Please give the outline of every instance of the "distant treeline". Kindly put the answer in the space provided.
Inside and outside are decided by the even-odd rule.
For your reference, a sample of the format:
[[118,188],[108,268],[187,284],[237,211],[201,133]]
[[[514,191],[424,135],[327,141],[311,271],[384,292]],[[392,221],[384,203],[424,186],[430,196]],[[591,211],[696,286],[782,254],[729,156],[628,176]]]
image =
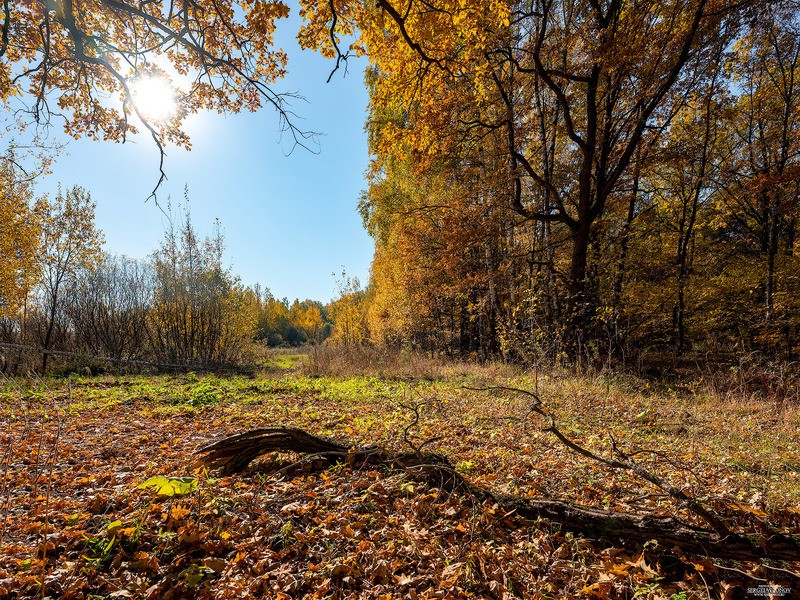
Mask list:
[[290,302],[274,298],[267,289],[245,287],[223,262],[224,241],[219,227],[207,238],[198,237],[187,211],[167,229],[159,248],[146,260],[102,253],[103,235],[94,225],[94,204],[86,191],[74,188],[50,201],[44,199],[29,205],[27,234],[38,240],[24,249],[28,259],[19,262],[14,273],[5,272],[8,294],[0,293],[0,342],[6,344],[0,365],[6,372],[46,371],[53,354],[109,358],[116,364],[128,362],[186,366],[190,368],[217,369],[249,363],[256,345],[282,346],[324,342],[333,328],[324,304],[310,300]]

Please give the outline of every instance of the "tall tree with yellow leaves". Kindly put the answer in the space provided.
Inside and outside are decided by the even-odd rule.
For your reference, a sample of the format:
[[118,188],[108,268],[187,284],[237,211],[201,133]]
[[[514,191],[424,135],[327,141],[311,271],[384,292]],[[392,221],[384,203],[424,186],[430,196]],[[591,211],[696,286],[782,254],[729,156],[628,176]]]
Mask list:
[[[442,0],[435,2],[379,0],[374,10],[348,0],[319,3],[307,0],[303,10],[308,22],[300,36],[301,42],[336,57],[342,37],[358,31],[359,37],[353,48],[368,54],[377,74],[371,101],[378,106],[399,106],[405,119],[386,128],[376,152],[385,156],[401,145],[413,152],[416,169],[423,170],[434,157],[458,156],[464,165],[476,166],[475,144],[495,134],[504,140],[498,160],[484,170],[498,181],[496,192],[518,216],[520,224],[534,221],[557,226],[569,245],[566,265],[557,269],[563,273],[567,339],[574,353],[582,338],[592,337],[598,303],[598,278],[590,247],[599,234],[598,225],[611,206],[626,197],[631,166],[643,144],[664,130],[696,82],[696,74],[720,39],[729,39],[746,14],[760,3],[723,0],[618,1],[538,0],[531,2],[467,0]],[[506,175],[498,177],[497,163]]]
[[33,203],[31,184],[29,180],[19,178],[15,169],[13,160],[0,160],[0,258],[0,318],[14,317],[38,278],[39,269],[38,256],[41,242],[40,233],[40,215]]
[[[798,324],[798,318],[792,315],[800,306],[792,306],[796,288],[789,288],[797,264],[793,259],[800,204],[800,67],[800,3],[791,0],[781,2],[765,10],[750,32],[737,43],[735,60],[731,66],[735,83],[741,90],[734,115],[729,124],[735,154],[727,165],[723,201],[725,220],[733,237],[759,255],[761,264],[757,269],[761,273],[758,297],[762,304],[762,317],[769,330],[776,324],[781,327]],[[785,281],[778,281],[782,272]]]

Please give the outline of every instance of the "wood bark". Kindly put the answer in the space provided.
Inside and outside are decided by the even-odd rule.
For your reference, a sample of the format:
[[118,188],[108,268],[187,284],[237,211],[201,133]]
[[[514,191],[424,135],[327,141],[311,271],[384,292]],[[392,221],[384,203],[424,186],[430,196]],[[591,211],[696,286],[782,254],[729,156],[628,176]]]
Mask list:
[[640,547],[653,540],[666,549],[677,549],[684,553],[744,561],[767,559],[786,561],[800,561],[800,538],[776,533],[767,535],[744,533],[731,533],[727,535],[683,524],[671,517],[662,517],[649,514],[627,514],[550,499],[534,500],[498,495],[469,483],[460,476],[446,457],[425,452],[391,453],[377,446],[354,447],[350,444],[312,435],[300,429],[279,427],[255,429],[218,440],[199,449],[199,463],[210,468],[219,468],[226,474],[241,472],[258,456],[271,452],[293,452],[310,456],[329,463],[345,462],[354,466],[367,464],[405,470],[411,477],[450,492],[468,493],[480,500],[497,503],[504,512],[518,515],[520,524],[543,519],[556,523],[564,530],[580,534],[609,544]]

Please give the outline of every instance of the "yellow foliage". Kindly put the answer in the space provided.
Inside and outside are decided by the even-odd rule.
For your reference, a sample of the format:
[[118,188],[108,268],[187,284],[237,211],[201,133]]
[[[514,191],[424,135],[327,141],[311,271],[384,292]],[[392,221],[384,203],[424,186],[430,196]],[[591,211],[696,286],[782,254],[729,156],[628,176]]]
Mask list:
[[177,105],[174,116],[144,124],[161,141],[167,140],[184,146],[190,143],[180,124],[187,115],[203,109],[240,111],[258,109],[264,101],[282,109],[281,97],[268,87],[285,73],[286,53],[273,45],[276,20],[287,17],[290,9],[280,0],[224,0],[172,3],[159,0],[144,2],[93,2],[84,0],[65,2],[7,2],[3,40],[0,44],[0,102],[7,103],[14,96],[35,113],[37,122],[49,120],[56,110],[64,116],[66,133],[75,137],[121,141],[136,131],[140,120],[132,117],[136,110],[134,82],[142,78],[171,79]]
[[330,344],[352,347],[366,343],[369,339],[369,334],[367,326],[367,305],[365,292],[361,291],[356,280],[356,286],[348,285],[340,297],[329,305],[329,317],[333,324],[331,335],[326,341]]
[[29,183],[17,181],[13,170],[4,161],[0,167],[0,258],[0,318],[14,315],[38,278],[40,267],[38,263],[41,240],[40,209],[32,204],[32,195]]

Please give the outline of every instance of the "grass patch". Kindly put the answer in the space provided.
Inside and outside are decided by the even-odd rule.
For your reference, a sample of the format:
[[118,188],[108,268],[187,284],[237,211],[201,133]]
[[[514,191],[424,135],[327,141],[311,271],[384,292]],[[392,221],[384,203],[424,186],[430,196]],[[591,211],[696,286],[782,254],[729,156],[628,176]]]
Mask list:
[[300,368],[303,364],[309,360],[310,354],[305,352],[289,351],[273,350],[268,353],[266,357],[262,359],[261,365],[266,369],[290,371]]

